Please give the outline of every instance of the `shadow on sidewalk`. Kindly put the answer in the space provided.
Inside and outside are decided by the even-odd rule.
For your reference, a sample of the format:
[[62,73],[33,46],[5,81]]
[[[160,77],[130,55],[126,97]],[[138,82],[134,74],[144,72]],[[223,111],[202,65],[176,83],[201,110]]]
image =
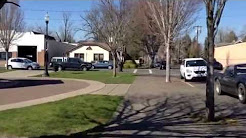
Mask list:
[[39,86],[44,85],[48,85],[63,84],[64,82],[60,80],[36,80],[22,79],[18,79],[14,80],[10,79],[0,79],[0,89],[6,89],[15,88],[26,87]]
[[165,137],[233,137],[244,137],[246,134],[246,130],[243,128],[246,124],[246,117],[245,106],[238,103],[217,104],[215,108],[217,113],[216,114],[218,121],[213,123],[207,123],[204,121],[205,111],[205,105],[203,100],[200,95],[178,95],[167,98],[163,97],[158,99],[146,100],[145,102],[137,103],[133,103],[129,101],[125,101],[120,107],[117,113],[115,118],[110,122],[108,124],[102,125],[98,122],[98,126],[92,129],[82,132],[68,135],[68,136],[57,135],[55,136],[41,136],[41,138],[67,138],[96,137]]

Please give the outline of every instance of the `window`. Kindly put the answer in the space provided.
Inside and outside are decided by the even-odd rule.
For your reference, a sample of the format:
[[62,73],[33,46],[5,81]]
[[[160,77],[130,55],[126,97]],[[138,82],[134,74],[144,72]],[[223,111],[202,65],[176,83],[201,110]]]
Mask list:
[[62,62],[62,59],[57,59],[57,62],[60,63]]
[[104,59],[104,54],[94,54],[94,61],[103,61]]
[[76,53],[75,52],[74,57],[79,58],[83,60],[84,60],[84,53]]
[[234,75],[234,67],[232,66],[230,66],[226,69],[225,74],[226,76],[230,76]]
[[206,62],[203,60],[193,60],[191,61],[187,61],[186,63],[186,67],[190,67],[199,66],[206,66]]

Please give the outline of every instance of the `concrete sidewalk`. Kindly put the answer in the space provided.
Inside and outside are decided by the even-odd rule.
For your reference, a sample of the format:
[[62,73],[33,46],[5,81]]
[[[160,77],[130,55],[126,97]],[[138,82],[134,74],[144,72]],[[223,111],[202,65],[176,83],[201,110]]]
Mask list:
[[127,94],[129,87],[130,89],[131,84],[106,84],[104,88],[90,94],[102,95],[106,95],[119,96],[125,96]]
[[[245,127],[246,123],[245,117],[246,115],[245,109],[246,105],[240,104],[237,99],[227,96],[215,96],[215,106],[216,116],[220,121],[209,123],[204,122],[205,112],[206,114],[205,105],[205,89],[193,88],[179,80],[174,78],[171,83],[165,83],[165,77],[139,76],[129,89],[124,102],[120,107],[113,120],[101,129],[88,131],[89,132],[100,133],[99,137],[245,137],[246,133]],[[89,133],[87,136],[98,137]]]

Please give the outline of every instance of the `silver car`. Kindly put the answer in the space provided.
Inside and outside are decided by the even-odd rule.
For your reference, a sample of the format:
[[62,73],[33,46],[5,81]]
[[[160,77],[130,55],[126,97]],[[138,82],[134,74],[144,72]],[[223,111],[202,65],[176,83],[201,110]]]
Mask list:
[[25,58],[10,58],[8,61],[8,69],[29,69],[27,70],[39,69],[40,67],[40,65],[38,63],[34,62],[29,59]]

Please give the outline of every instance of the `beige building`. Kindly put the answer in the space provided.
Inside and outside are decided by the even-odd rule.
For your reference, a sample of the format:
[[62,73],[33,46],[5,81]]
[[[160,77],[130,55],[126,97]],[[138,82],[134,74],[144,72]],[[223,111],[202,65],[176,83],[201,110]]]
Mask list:
[[223,67],[225,67],[229,65],[237,64],[246,63],[246,42],[242,42],[244,43],[238,43],[224,46],[218,47],[215,48],[215,59],[223,65]]
[[74,57],[81,58],[83,61],[88,62],[97,61],[101,61],[105,60],[107,61],[111,60],[111,55],[110,50],[107,44],[95,42],[82,42],[78,44],[78,46],[72,49],[67,52],[68,57]]

